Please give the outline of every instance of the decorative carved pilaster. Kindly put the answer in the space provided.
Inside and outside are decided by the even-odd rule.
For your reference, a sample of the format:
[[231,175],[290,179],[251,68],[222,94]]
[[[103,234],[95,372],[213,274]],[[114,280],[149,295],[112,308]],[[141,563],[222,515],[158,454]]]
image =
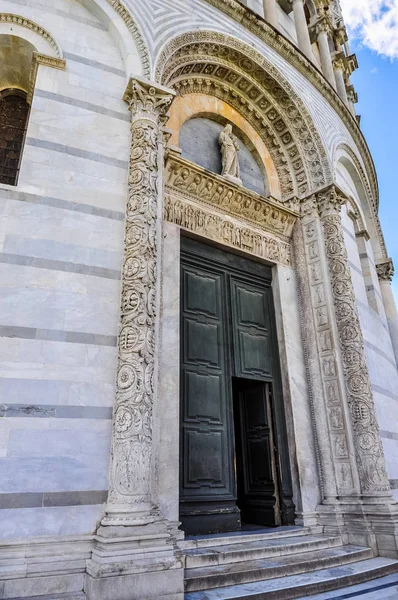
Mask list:
[[391,282],[394,275],[394,267],[393,262],[391,258],[390,258],[385,261],[381,262],[376,265],[377,274],[380,281],[386,281]]
[[328,266],[332,290],[335,315],[348,401],[350,409],[352,426],[357,464],[362,494],[368,496],[391,494],[375,410],[370,378],[366,361],[363,337],[357,310],[340,215],[340,209],[345,200],[334,186],[317,195],[318,212],[322,221]]
[[[301,284],[301,302],[306,313],[306,319],[312,321],[314,330],[313,335],[313,344],[307,351],[310,357],[308,368],[311,374],[312,393],[316,399],[313,404],[314,421],[317,435],[322,477],[323,500],[330,504],[340,496],[356,495],[359,491],[359,487],[355,464],[352,460],[353,453],[352,442],[349,435],[350,426],[348,412],[345,408],[341,368],[336,359],[336,335],[334,325],[333,305],[328,278],[327,262],[323,245],[322,227],[316,209],[316,196],[312,195],[303,203],[301,220],[307,277]],[[308,344],[309,324],[302,324],[307,332],[303,343]],[[308,285],[309,293],[304,292]]]
[[124,98],[128,102],[132,117],[131,130],[132,134],[125,231],[125,244],[122,274],[121,307],[118,346],[118,360],[110,471],[110,483],[107,510],[103,525],[143,525],[158,519],[156,507],[152,504],[150,495],[153,451],[153,407],[155,399],[155,364],[156,324],[158,307],[157,274],[157,240],[161,232],[162,210],[160,199],[163,140],[163,126],[167,120],[167,112],[173,99],[173,92],[167,89],[156,87],[143,80],[131,79]]

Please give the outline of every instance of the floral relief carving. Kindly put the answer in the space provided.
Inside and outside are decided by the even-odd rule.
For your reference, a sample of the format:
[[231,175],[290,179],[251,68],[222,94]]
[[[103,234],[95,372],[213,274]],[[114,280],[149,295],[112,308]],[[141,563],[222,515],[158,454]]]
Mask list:
[[224,213],[230,214],[253,223],[257,226],[279,236],[287,242],[291,236],[294,224],[298,215],[294,211],[297,207],[297,203],[294,199],[288,203],[282,203],[270,198],[265,198],[249,190],[228,182],[223,177],[207,172],[202,168],[179,157],[170,151],[166,166],[166,182],[167,190],[175,196],[191,197],[201,204],[208,204]]
[[326,253],[331,282],[338,334],[352,424],[358,470],[363,494],[389,492],[390,489],[386,471],[384,455],[379,432],[370,380],[366,361],[363,337],[355,302],[355,298],[340,216],[340,209],[345,200],[338,192],[336,188],[332,187],[317,195],[319,213],[322,221]]
[[118,359],[112,447],[110,487],[108,504],[124,505],[137,505],[149,503],[152,450],[152,417],[154,398],[155,332],[157,313],[157,283],[156,278],[159,181],[159,149],[162,144],[162,127],[167,119],[167,112],[174,95],[167,90],[155,88],[149,84],[135,79],[130,81],[125,97],[132,114],[131,135],[132,133],[125,231],[125,247],[122,280],[120,323],[118,346]]

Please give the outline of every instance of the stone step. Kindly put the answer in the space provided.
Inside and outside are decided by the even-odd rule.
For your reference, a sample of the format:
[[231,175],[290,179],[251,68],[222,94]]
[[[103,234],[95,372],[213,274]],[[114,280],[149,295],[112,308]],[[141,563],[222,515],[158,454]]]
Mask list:
[[290,556],[281,556],[273,558],[254,560],[214,566],[189,569],[185,569],[185,588],[187,592],[191,591],[206,590],[226,586],[236,585],[269,579],[305,573],[319,569],[330,568],[373,557],[373,551],[368,548],[347,545],[335,548],[330,548],[309,552],[304,552]]
[[235,562],[240,562],[284,555],[291,555],[314,550],[320,550],[333,547],[337,547],[342,545],[342,541],[340,537],[328,537],[320,535],[316,536],[308,535],[301,536],[281,537],[262,540],[254,539],[250,541],[236,543],[238,542],[235,538],[235,543],[226,545],[219,545],[214,547],[196,548],[184,550],[185,558],[185,565],[187,569],[206,566],[223,565]]
[[256,541],[268,540],[278,538],[288,538],[310,534],[310,528],[297,526],[284,526],[275,528],[263,527],[247,531],[241,531],[217,534],[190,536],[178,542],[178,547],[183,550],[194,548],[204,548],[218,546],[225,546],[231,544],[243,543],[258,540]]
[[[354,585],[358,585],[374,579],[398,572],[398,561],[391,559],[378,557],[331,568],[322,569],[297,575],[289,576],[273,579],[203,591],[187,592],[184,600],[293,600]],[[384,600],[382,589],[378,600]]]
[[[311,596],[311,600],[347,600],[351,599],[364,600],[397,600],[398,596],[398,574],[393,574],[370,581],[355,585]],[[300,600],[307,600],[307,596],[297,599]]]

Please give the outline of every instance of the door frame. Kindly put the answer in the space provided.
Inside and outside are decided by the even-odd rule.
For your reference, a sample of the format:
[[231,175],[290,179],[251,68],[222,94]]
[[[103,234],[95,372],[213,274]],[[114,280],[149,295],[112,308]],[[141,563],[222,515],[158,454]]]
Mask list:
[[[269,297],[270,321],[269,325],[272,350],[270,354],[272,363],[272,399],[273,427],[275,439],[277,475],[278,479],[276,483],[280,496],[281,521],[282,525],[292,525],[295,521],[295,506],[293,502],[293,486],[286,418],[282,385],[280,357],[279,359],[280,348],[277,335],[275,306],[272,291],[272,266],[247,254],[232,252],[230,248],[225,248],[219,245],[181,231],[180,252],[186,255],[192,254],[193,263],[196,253],[200,252],[201,260],[214,266],[214,260],[227,266],[233,263],[233,271],[237,273],[242,280],[250,284],[255,280],[271,290]],[[232,436],[234,436],[234,425],[231,421]],[[181,460],[179,455],[179,465]]]

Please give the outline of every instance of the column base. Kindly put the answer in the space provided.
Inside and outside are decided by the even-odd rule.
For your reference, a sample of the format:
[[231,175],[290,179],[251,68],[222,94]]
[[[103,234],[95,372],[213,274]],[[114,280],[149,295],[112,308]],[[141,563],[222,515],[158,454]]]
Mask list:
[[355,499],[355,498],[340,500],[339,504],[333,505],[320,505],[317,510],[324,533],[331,535],[340,535],[344,543],[372,547],[376,555],[391,558],[398,558],[398,504],[389,498],[383,501],[380,497],[369,498]]
[[183,538],[183,533],[177,529],[179,524],[163,521],[137,527],[100,527],[96,536],[92,556],[88,561],[84,589],[88,600],[148,600],[184,600],[184,571],[183,554],[176,548],[176,541]]

